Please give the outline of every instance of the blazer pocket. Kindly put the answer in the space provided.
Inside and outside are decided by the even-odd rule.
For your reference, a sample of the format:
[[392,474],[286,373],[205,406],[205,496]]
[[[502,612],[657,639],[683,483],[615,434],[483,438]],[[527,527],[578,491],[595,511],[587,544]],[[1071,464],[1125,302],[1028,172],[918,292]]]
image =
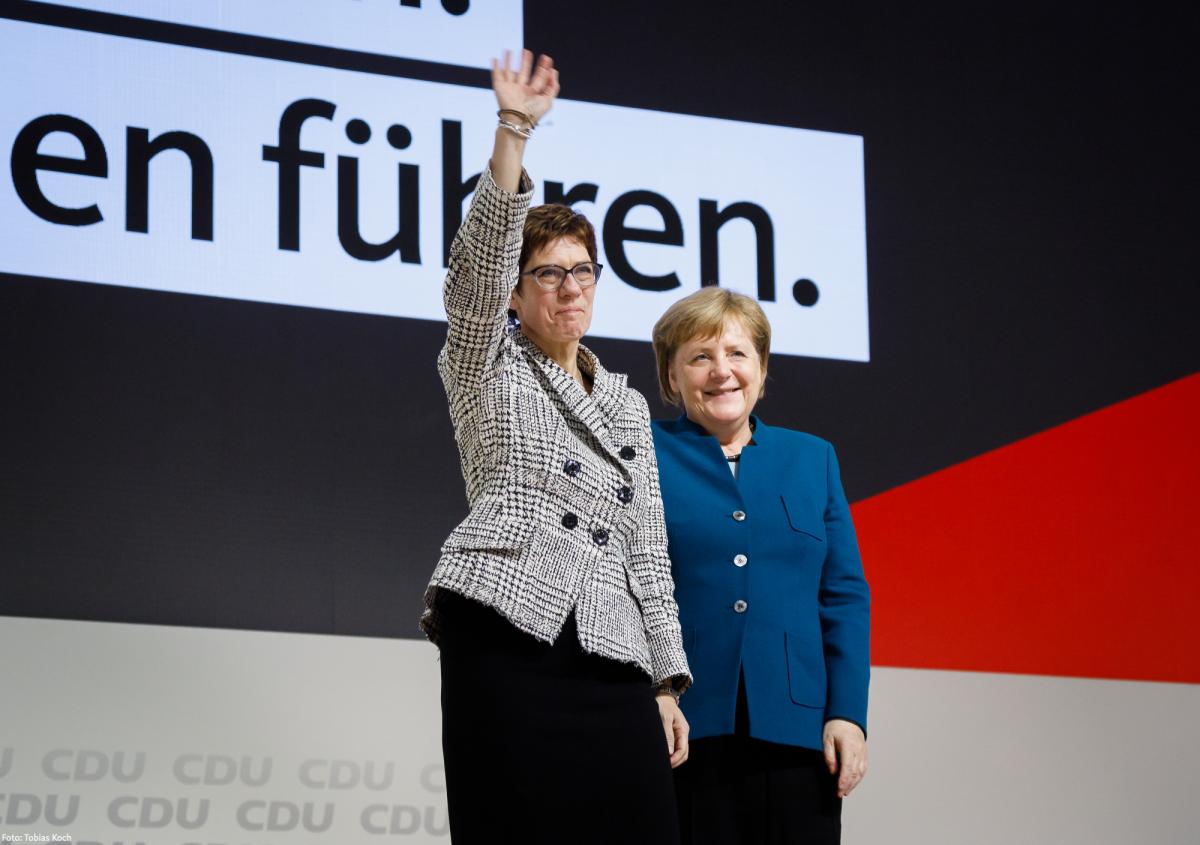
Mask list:
[[785,632],[785,647],[790,697],[794,703],[805,707],[818,708],[824,707],[826,702],[827,686],[824,656],[819,639],[814,643],[812,637],[807,637],[795,632]]
[[804,507],[800,498],[781,495],[781,499],[787,520],[792,530],[809,536],[821,542],[825,542],[826,538],[823,514],[813,514],[811,508]]

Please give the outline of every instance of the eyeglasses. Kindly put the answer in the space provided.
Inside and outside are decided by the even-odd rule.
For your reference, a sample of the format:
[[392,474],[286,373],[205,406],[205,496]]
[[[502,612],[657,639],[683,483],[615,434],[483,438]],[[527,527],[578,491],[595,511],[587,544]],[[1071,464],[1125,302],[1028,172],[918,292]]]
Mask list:
[[564,283],[568,275],[574,278],[580,288],[586,288],[596,284],[600,276],[603,265],[593,262],[582,262],[569,269],[556,265],[544,265],[521,274],[532,276],[540,288],[547,291],[558,291]]

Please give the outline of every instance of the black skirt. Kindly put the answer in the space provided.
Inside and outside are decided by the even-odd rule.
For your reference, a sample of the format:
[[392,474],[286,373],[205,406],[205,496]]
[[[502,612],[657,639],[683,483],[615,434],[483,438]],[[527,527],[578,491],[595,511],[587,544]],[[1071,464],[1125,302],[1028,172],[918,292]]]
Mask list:
[[691,740],[688,760],[675,771],[681,841],[687,845],[834,845],[840,842],[842,800],[837,795],[837,777],[829,773],[822,751],[767,742],[750,737],[744,682],[740,677],[733,734]]
[[455,845],[508,842],[539,843],[676,843],[678,839],[676,810],[667,746],[649,678],[638,667],[584,652],[580,646],[573,613],[552,646],[518,630],[493,609],[444,590],[439,595],[443,746],[451,837]]

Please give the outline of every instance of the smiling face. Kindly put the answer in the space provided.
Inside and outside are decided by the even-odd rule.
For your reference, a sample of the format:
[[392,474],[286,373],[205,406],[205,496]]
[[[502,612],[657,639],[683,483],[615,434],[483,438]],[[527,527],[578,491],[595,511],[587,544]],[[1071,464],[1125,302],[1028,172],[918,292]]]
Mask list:
[[748,423],[749,417],[762,391],[765,374],[750,334],[737,316],[729,315],[724,320],[721,331],[717,336],[706,338],[692,337],[676,350],[669,371],[670,387],[680,396],[689,418],[712,434],[738,431]]
[[[523,333],[543,350],[547,351],[580,340],[589,329],[596,286],[581,288],[570,274],[557,291],[546,291],[530,276],[522,275],[510,301],[510,306],[517,314]],[[539,267],[552,264],[567,268],[592,260],[585,246],[578,241],[564,237],[556,240],[531,254],[521,270],[523,274]]]

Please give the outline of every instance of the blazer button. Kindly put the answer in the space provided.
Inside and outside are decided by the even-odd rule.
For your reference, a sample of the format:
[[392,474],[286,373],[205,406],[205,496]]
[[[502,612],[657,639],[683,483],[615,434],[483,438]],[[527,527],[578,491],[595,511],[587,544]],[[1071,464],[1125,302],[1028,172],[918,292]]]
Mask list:
[[568,512],[563,516],[561,521],[563,526],[569,530],[573,530],[578,524],[578,517],[574,513]]
[[621,448],[619,453],[621,458],[628,461],[634,459],[636,456],[636,451],[634,447],[628,445]]
[[748,560],[747,556],[744,554],[737,554],[733,559],[734,565],[738,567],[743,567],[747,564]]
[[740,614],[746,612],[748,606],[746,601],[740,599],[734,602],[733,608],[735,612]]
[[732,512],[732,518],[736,521],[740,522],[746,520],[746,513],[740,509]]
[[573,459],[569,459],[564,463],[563,472],[572,478],[578,476],[581,470],[581,465],[579,461]]
[[592,534],[593,542],[598,546],[606,546],[609,540],[609,533],[603,529],[596,529]]
[[627,505],[633,500],[634,494],[632,489],[627,486],[622,486],[617,491],[617,499],[622,503]]

